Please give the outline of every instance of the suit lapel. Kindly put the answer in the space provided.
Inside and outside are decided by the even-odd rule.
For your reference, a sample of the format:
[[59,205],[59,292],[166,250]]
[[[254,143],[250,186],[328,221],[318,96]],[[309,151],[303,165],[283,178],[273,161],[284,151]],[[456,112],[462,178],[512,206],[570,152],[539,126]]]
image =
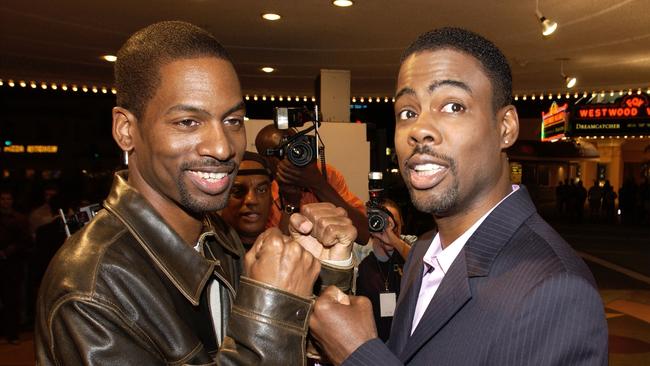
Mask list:
[[[466,263],[463,251],[462,250],[443,279],[435,295],[428,306],[412,336],[408,339],[405,347],[403,351],[400,355],[400,359],[405,363],[423,345],[441,329],[467,302],[471,297],[471,293],[467,276]],[[408,328],[410,332],[411,325],[409,322]],[[411,322],[413,318],[412,314],[410,320]]]
[[411,325],[422,281],[423,257],[431,244],[435,232],[430,232],[422,235],[414,245],[409,261],[405,266],[406,275],[403,277],[400,294],[391,328],[390,337],[387,344],[394,354],[400,354],[404,348],[410,335]]

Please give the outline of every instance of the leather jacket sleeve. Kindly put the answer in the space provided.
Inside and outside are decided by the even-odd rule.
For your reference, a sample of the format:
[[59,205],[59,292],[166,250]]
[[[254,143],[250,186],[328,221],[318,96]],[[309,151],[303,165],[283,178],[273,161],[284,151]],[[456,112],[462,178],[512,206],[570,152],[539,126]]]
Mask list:
[[310,299],[305,299],[242,276],[238,291],[229,320],[227,333],[219,352],[217,361],[219,365],[302,365],[306,363],[305,347],[308,328],[308,320],[314,301]]
[[321,263],[321,271],[318,279],[315,285],[314,292],[317,295],[327,287],[331,285],[336,285],[342,292],[349,294],[351,293],[352,283],[354,276],[354,265],[347,267],[342,267],[322,262]]

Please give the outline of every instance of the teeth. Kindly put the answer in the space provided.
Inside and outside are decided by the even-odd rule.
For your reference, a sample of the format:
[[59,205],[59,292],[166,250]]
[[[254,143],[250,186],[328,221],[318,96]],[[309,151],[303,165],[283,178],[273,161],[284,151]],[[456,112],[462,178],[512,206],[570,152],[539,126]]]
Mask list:
[[418,172],[437,171],[443,169],[443,167],[437,164],[434,164],[431,163],[427,164],[422,164],[414,166],[414,170]]
[[192,171],[192,173],[198,176],[202,179],[204,179],[210,181],[216,181],[224,178],[228,175],[225,173],[214,173],[210,172]]

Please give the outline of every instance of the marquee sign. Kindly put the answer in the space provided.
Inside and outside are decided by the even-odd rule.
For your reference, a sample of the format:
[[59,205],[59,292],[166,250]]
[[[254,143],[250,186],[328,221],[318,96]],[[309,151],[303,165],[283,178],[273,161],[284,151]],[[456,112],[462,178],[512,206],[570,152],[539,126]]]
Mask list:
[[567,132],[568,114],[567,116],[568,103],[558,107],[557,102],[553,102],[548,112],[542,112],[541,141],[554,141],[563,138]]
[[606,104],[586,105],[576,106],[572,112],[571,119],[572,135],[578,136],[593,135],[641,135],[650,134],[650,104],[646,95],[641,94],[637,95],[629,95],[623,98],[621,102]]

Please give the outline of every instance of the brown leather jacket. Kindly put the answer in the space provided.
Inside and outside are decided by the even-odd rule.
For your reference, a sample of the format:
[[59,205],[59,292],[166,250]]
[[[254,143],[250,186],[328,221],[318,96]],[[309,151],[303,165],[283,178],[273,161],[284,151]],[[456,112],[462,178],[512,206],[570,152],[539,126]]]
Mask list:
[[[109,196],[104,203],[105,208],[82,230],[68,239],[51,263],[41,285],[37,307],[35,342],[37,365],[117,364],[122,365],[301,365],[305,364],[305,345],[312,300],[298,297],[242,276],[244,250],[235,232],[218,218],[206,219],[206,230],[199,239],[204,256],[189,246],[169,227],[140,194],[126,183],[126,173],[117,173]],[[209,287],[206,282],[217,279],[220,286],[220,306],[223,342],[218,346],[209,310]],[[325,277],[324,282],[346,284],[351,278],[351,271],[344,270]]]

